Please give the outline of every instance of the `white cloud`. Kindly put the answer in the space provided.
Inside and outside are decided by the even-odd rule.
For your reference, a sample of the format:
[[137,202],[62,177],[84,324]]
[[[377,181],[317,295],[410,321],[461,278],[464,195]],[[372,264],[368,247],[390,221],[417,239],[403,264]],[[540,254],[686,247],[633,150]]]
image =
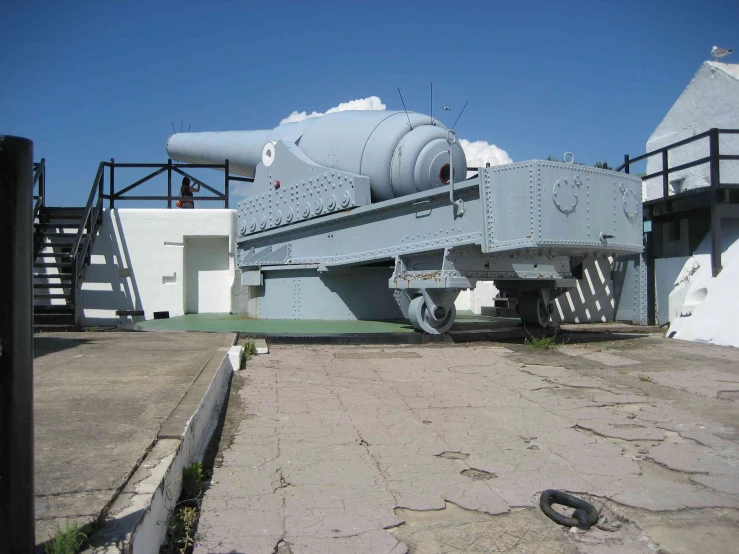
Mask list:
[[506,151],[493,144],[490,144],[486,141],[477,141],[471,142],[465,139],[460,139],[459,142],[465,153],[468,167],[485,167],[488,162],[492,166],[502,165],[512,163],[512,159],[509,156]]
[[330,108],[326,112],[320,113],[315,111],[310,114],[304,111],[302,112],[293,111],[289,116],[281,120],[279,124],[302,121],[308,118],[319,117],[331,113],[350,110],[385,110],[386,106],[378,96],[371,96],[370,97],[357,99],[342,103],[335,107]]

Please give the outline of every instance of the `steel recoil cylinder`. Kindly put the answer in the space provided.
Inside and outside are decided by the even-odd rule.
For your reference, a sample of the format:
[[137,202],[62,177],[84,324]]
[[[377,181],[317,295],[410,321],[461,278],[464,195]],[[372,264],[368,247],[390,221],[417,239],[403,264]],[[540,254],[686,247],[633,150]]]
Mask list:
[[[218,164],[228,158],[230,172],[254,178],[266,144],[280,140],[295,143],[306,156],[320,165],[369,177],[373,201],[382,201],[447,185],[450,179],[449,145],[446,139],[446,127],[429,116],[412,112],[396,111],[344,111],[281,125],[271,130],[183,133],[173,134],[167,142],[167,155],[176,160],[189,163]],[[452,145],[454,181],[463,181],[466,177],[466,157],[458,142]]]

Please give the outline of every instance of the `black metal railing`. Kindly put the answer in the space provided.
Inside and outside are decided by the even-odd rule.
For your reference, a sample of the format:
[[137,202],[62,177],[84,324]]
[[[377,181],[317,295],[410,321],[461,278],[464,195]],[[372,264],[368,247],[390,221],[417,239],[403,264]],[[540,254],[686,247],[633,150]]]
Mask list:
[[[710,164],[710,185],[711,189],[726,188],[739,188],[739,183],[720,183],[720,175],[719,162],[723,160],[739,160],[739,155],[721,154],[719,139],[720,135],[739,134],[739,129],[724,129],[712,128],[707,131],[691,137],[649,152],[632,159],[627,153],[624,157],[624,163],[614,170],[630,173],[630,166],[634,164],[658,155],[661,157],[662,170],[641,176],[643,180],[662,177],[663,198],[667,199],[669,195],[669,174],[708,163]],[[709,138],[709,155],[693,161],[672,167],[669,166],[669,151],[706,138]],[[682,193],[676,193],[671,196],[672,200]]]
[[76,307],[79,293],[79,284],[82,277],[86,261],[91,254],[91,250],[94,237],[102,220],[104,189],[105,162],[101,161],[79,224],[79,228],[71,247],[69,258],[72,268],[70,289],[72,294],[72,302]]
[[[728,191],[732,189],[739,189],[739,183],[721,183],[720,162],[730,160],[735,161],[739,160],[739,154],[722,154],[720,150],[720,135],[739,135],[739,129],[726,129],[712,128],[707,131],[644,154],[635,158],[630,158],[628,154],[624,156],[624,163],[615,170],[629,173],[631,165],[655,156],[660,156],[662,164],[662,170],[644,175],[641,179],[645,180],[662,177],[662,198],[645,202],[645,207],[650,208],[655,205],[664,204],[665,211],[669,213],[672,209],[672,203],[679,198],[705,191],[709,196],[708,200],[711,216],[711,259],[712,273],[714,277],[721,271],[721,218],[722,212],[719,208],[728,195],[719,196],[719,191]],[[676,192],[669,195],[669,174],[697,166],[709,163],[709,185],[698,189]],[[709,155],[677,166],[669,167],[669,155],[670,151],[707,138],[709,143]],[[644,214],[645,220],[651,220],[654,212],[650,209],[645,209]]]
[[[166,164],[146,163],[120,163],[111,158],[111,162],[102,162],[102,166],[109,169],[109,183],[108,192],[102,196],[109,201],[109,208],[115,208],[116,201],[131,200],[167,201],[167,208],[171,210],[173,201],[214,201],[223,202],[223,208],[229,208],[229,181],[239,181],[252,182],[253,179],[231,175],[229,168],[229,160],[224,160],[224,164],[195,164],[173,163],[170,158]],[[185,197],[173,194],[172,178],[174,173],[188,178],[202,189],[208,190],[213,196]],[[135,188],[166,172],[167,176],[167,195],[134,195],[128,194]],[[198,179],[184,170],[204,168],[222,170],[224,171],[224,186],[222,192]],[[131,184],[119,190],[116,190],[116,169],[122,168],[141,168],[154,169],[151,173]]]
[[[659,207],[662,211],[658,217],[672,216],[674,202],[687,197],[700,194],[708,196],[707,206],[710,210],[710,224],[711,250],[710,255],[712,276],[716,277],[722,269],[721,232],[721,218],[726,211],[730,190],[739,188],[739,183],[729,183],[721,182],[720,161],[739,161],[739,155],[721,153],[720,135],[739,135],[739,129],[726,129],[712,128],[707,131],[631,159],[628,154],[624,156],[624,163],[615,170],[629,173],[632,165],[658,155],[661,160],[662,170],[641,176],[643,180],[662,178],[662,197],[645,202],[644,221],[651,221],[656,217],[655,208]],[[669,191],[670,174],[701,165],[709,164],[709,185],[696,189],[676,191],[670,196]],[[645,252],[647,271],[648,322],[652,325],[656,319],[655,311],[656,307],[654,273],[655,244],[650,232],[645,232]],[[673,150],[708,138],[708,156],[675,166],[670,167],[669,153]]]
[[37,195],[35,193],[33,197],[34,202],[33,211],[33,217],[32,221],[36,220],[40,211],[45,205],[45,158],[41,158],[40,162],[33,164],[34,171],[33,176],[33,185],[34,191],[38,185]]

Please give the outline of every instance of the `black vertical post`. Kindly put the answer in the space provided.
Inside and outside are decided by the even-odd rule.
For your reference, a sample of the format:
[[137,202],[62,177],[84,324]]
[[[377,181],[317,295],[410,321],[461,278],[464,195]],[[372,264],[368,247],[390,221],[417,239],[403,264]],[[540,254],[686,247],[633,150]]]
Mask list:
[[44,165],[39,176],[39,193],[41,201],[40,207],[43,208],[45,207],[45,159],[42,158],[41,163]]
[[662,151],[662,178],[663,200],[667,208],[669,179],[668,166],[668,152],[666,149]]
[[720,272],[722,268],[721,229],[721,219],[720,206],[717,206],[717,196],[720,183],[719,148],[719,136],[717,127],[709,130],[709,147],[710,191],[711,234],[711,264],[713,277],[716,277]]
[[0,519],[3,525],[3,550],[9,552],[33,552],[35,545],[34,490],[33,368],[33,337],[32,264],[33,224],[31,207],[33,203],[33,143],[28,139],[10,136],[0,136],[0,193],[3,199],[0,206],[0,305],[2,312],[0,319],[0,454]]
[[651,209],[645,214],[649,219],[651,227],[650,232],[644,233],[647,288],[647,325],[656,325],[656,293],[655,270],[655,247],[653,220],[651,220]]
[[111,158],[110,163],[110,198],[109,205],[110,209],[114,209],[115,205],[115,185],[114,176],[115,166],[115,162],[114,158]]
[[629,154],[625,154],[624,157],[624,172],[627,174],[631,173],[630,172],[630,158]]
[[[104,195],[104,166],[100,172],[100,168],[99,166],[100,176],[100,180],[98,184],[98,195],[102,198]],[[102,166],[103,162],[101,162]]]
[[224,187],[225,195],[224,208],[229,209],[229,161],[227,158],[225,161],[225,189]]
[[172,159],[168,158],[167,176],[168,180],[167,201],[167,208],[170,209],[172,208]]

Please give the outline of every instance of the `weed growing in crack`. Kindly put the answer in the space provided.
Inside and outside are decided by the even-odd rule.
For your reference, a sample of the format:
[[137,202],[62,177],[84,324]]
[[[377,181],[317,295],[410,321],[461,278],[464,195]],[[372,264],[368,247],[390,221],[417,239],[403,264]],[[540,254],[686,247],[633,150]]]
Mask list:
[[[529,336],[523,342],[530,348],[538,350],[547,350],[552,349],[558,346],[557,341],[557,327],[555,327],[555,333],[551,336],[534,337],[524,325],[524,329]],[[571,335],[563,342],[568,343]]]
[[252,356],[256,354],[256,350],[255,341],[251,340],[248,340],[243,344],[244,348],[244,352],[247,360]]
[[201,462],[196,462],[184,468],[182,474],[182,491],[179,500],[175,506],[168,523],[165,541],[160,551],[163,554],[191,554],[200,536],[196,532],[204,486],[204,476]]
[[546,350],[555,348],[557,346],[556,341],[556,335],[549,337],[545,336],[541,337],[535,337],[529,334],[529,338],[525,339],[525,344],[529,347],[533,349],[540,350]]
[[45,546],[45,554],[74,554],[80,551],[86,542],[88,537],[82,530],[81,526],[67,522],[63,528],[58,525],[55,527],[54,538]]

